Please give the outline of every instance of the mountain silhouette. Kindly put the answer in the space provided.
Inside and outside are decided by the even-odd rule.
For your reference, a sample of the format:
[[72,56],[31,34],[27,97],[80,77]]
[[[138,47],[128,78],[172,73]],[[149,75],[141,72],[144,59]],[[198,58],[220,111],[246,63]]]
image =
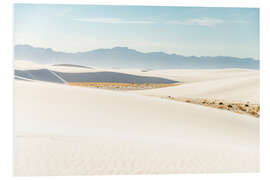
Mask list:
[[174,54],[169,54],[162,52],[155,52],[145,53],[134,50],[127,47],[115,47],[111,49],[99,49],[83,52],[72,53],[60,52],[55,51],[50,48],[36,48],[29,45],[15,45],[15,60],[27,60],[42,64],[71,64],[85,66],[91,66],[111,68],[129,68],[152,69],[209,69],[234,68],[259,69],[259,61],[252,58],[240,58],[228,56],[185,56]]

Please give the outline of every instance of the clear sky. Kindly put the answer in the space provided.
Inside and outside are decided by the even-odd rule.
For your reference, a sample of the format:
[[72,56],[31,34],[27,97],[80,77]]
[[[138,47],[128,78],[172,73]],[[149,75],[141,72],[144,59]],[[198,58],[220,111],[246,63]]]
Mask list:
[[117,46],[124,46],[144,52],[160,51],[188,56],[221,56],[248,57],[259,59],[259,9],[253,8],[225,8],[181,7],[160,7],[138,6],[104,6],[82,5],[45,5],[23,4],[16,4],[14,8],[14,22],[15,44],[28,44],[37,47],[51,48],[57,51],[74,52],[91,50],[101,48],[111,48]]

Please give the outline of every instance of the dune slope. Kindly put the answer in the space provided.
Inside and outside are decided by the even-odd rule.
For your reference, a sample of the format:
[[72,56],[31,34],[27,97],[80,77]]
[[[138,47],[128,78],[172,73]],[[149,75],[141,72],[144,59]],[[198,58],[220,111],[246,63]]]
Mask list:
[[41,81],[58,83],[77,82],[100,82],[123,83],[131,83],[144,84],[148,83],[157,84],[171,84],[179,82],[176,81],[160,77],[140,75],[137,75],[132,73],[123,73],[110,69],[103,70],[101,69],[95,69],[77,65],[65,64],[47,65],[43,65],[35,64],[31,62],[23,61],[16,61],[15,75],[16,77],[31,80],[36,80]]
[[259,73],[253,73],[249,74],[247,71],[245,75],[241,75],[241,70],[238,74],[232,77],[227,77],[226,74],[221,78],[217,79],[212,79],[195,82],[184,83],[178,86],[162,88],[163,89],[158,89],[139,91],[135,93],[137,93],[146,95],[167,96],[181,97],[192,98],[200,98],[215,99],[227,101],[232,102],[245,103],[247,102],[259,104]]
[[256,172],[259,168],[259,121],[254,118],[234,113],[206,107],[156,98],[119,92],[68,86],[59,84],[40,82],[31,82],[15,80],[15,175],[79,175],[102,174],[131,174],[154,173],[189,173],[212,172]]

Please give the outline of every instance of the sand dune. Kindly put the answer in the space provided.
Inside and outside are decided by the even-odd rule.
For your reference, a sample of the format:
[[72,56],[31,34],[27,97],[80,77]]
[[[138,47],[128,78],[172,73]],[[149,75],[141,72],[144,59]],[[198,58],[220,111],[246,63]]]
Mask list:
[[[188,103],[159,98],[163,96],[177,97],[219,99],[227,101],[259,103],[259,72],[254,70],[237,69],[203,70],[160,70],[142,71],[138,69],[90,69],[82,67],[45,65],[40,65],[19,60],[15,65],[15,175],[80,175],[103,174],[134,174],[157,173],[190,173],[213,172],[257,172],[259,168],[259,119],[249,116]],[[104,82],[117,80],[140,83],[181,82],[178,86],[147,90],[140,90],[124,92],[92,88],[74,87],[65,84],[70,81],[100,81]]]
[[114,72],[105,71],[101,71],[101,72],[78,73],[66,73],[56,72],[56,73],[68,82],[109,82],[128,83],[165,83],[167,84],[172,83],[177,83],[177,81],[175,81],[163,78],[144,76],[139,76],[130,74]]
[[15,70],[15,76],[22,78],[27,79],[35,80],[48,82],[61,83],[65,83],[65,80],[57,75],[56,73],[47,69],[39,69],[37,70]]
[[171,101],[163,99],[113,91],[65,86],[58,84],[39,82],[15,81],[15,175],[75,175],[108,174],[174,173],[225,172],[254,172],[259,170],[259,123],[258,119],[226,111],[185,103]]
[[173,80],[182,82],[183,83],[189,83],[207,81],[212,80],[216,80],[230,78],[238,77],[253,76],[259,76],[259,71],[257,70],[241,69],[206,69],[202,70],[198,69],[180,69],[158,70],[152,70],[145,72],[140,71],[142,70],[134,69],[117,69],[119,70],[114,70],[115,72],[126,73],[130,73],[135,75],[152,76],[157,77],[161,77]]
[[[20,62],[16,62],[15,76],[27,79],[58,83],[73,82],[109,82],[116,83],[114,82],[121,83],[136,83],[140,84],[145,83],[152,83],[163,84],[176,83],[179,81],[176,81],[160,77],[155,77],[139,75],[134,75],[131,73],[126,73],[114,72],[109,69],[105,71],[101,69],[100,70],[90,71],[93,69],[89,68],[91,70],[86,72],[85,71],[86,68],[84,66],[60,64],[58,65],[40,65],[32,64],[28,62]],[[67,67],[70,69],[77,69],[77,71],[70,70],[68,73],[66,68],[63,72],[61,67]],[[81,72],[76,68],[82,68]],[[55,67],[60,67],[60,69],[55,69]]]
[[142,91],[139,91],[130,92],[132,93],[162,97],[188,98],[216,100],[224,101],[230,103],[248,103],[259,104],[259,71],[254,70],[240,69],[197,70],[154,70],[143,72],[137,69],[88,69],[79,67],[76,65],[63,66],[47,65],[38,65],[30,62],[22,61],[16,61],[16,67],[15,74],[17,79],[35,80],[60,83],[75,82],[84,82],[89,83],[93,82],[128,83],[148,83],[152,84],[159,83],[167,84],[174,83],[180,83],[179,86],[168,87],[149,90],[141,90],[142,89],[150,89],[148,88],[137,88]]
[[115,72],[104,71],[98,72],[92,72],[70,73],[53,71],[48,69],[39,69],[35,70],[15,70],[15,76],[27,79],[42,81],[49,82],[61,83],[70,82],[102,82],[123,83],[131,83],[144,84],[146,83],[163,84],[178,83],[178,81],[171,80],[163,78],[155,77],[144,76],[140,76]]
[[19,77],[15,75],[14,79],[17,80],[30,81],[32,80],[26,78],[20,77]]
[[53,64],[53,66],[58,66],[69,67],[82,68],[90,69],[94,69],[94,68],[86,66],[79,65],[69,64]]
[[225,77],[215,80],[206,80],[197,82],[189,83],[184,83],[178,86],[170,87],[159,89],[147,90],[135,92],[141,94],[148,95],[169,96],[180,97],[197,98],[201,98],[216,99],[233,102],[241,102],[245,103],[247,102],[259,104],[259,74],[254,74],[248,75],[246,74],[245,76]]
[[[16,60],[14,65],[16,70],[30,70],[47,69],[52,71],[67,72],[76,72],[96,72],[95,68],[93,67],[89,67],[77,65],[67,64],[37,64],[30,61],[24,60]],[[99,69],[98,71],[100,71]]]

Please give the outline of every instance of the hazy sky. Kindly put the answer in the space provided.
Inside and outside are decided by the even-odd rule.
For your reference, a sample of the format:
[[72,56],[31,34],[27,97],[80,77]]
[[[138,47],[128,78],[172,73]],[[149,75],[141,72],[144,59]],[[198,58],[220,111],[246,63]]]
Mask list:
[[179,54],[187,56],[219,56],[252,57],[259,60],[259,9],[251,8],[209,8],[187,7],[160,7],[138,6],[103,6],[81,5],[44,5],[16,4],[14,8],[15,16],[14,15],[15,44],[28,44],[37,47],[51,48],[58,51],[72,52],[85,51],[101,48],[111,48],[117,46],[124,46],[144,52],[156,51],[160,51]]

